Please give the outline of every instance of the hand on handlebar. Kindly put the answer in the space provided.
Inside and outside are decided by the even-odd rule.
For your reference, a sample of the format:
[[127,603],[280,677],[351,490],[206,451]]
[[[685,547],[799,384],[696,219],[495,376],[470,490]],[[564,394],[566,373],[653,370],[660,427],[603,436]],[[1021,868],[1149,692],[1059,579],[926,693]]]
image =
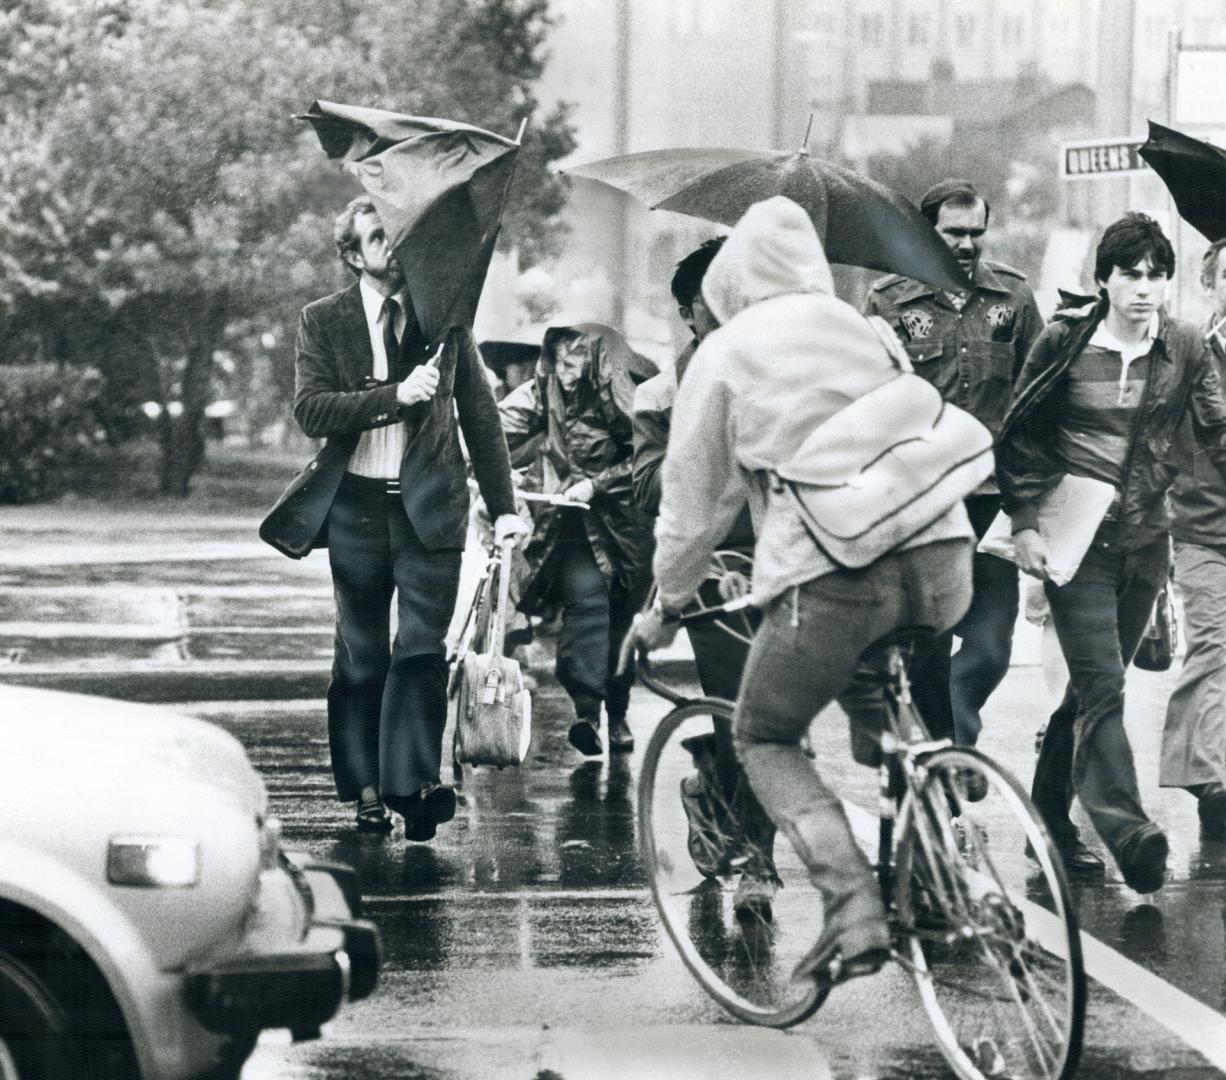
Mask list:
[[634,646],[648,653],[672,644],[680,624],[675,620],[665,620],[662,611],[655,605],[635,615],[631,628],[626,640]]

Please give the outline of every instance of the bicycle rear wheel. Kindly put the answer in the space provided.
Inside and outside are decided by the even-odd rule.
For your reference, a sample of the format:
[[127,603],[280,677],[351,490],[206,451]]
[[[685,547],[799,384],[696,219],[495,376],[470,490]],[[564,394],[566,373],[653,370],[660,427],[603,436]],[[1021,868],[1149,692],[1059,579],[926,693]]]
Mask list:
[[925,777],[921,789],[908,795],[900,811],[895,906],[901,932],[907,940],[906,959],[947,1061],[962,1080],[1061,1080],[1075,1073],[1082,1041],[1086,988],[1077,923],[1062,867],[1034,807],[1016,780],[976,750],[952,748],[935,752],[920,765]]
[[[768,852],[745,825],[745,779],[730,757],[729,739],[715,737],[717,723],[731,731],[732,705],[717,699],[701,699],[680,705],[661,720],[647,745],[637,791],[642,854],[661,921],[687,967],[711,997],[740,1020],[771,1027],[788,1027],[810,1016],[825,998],[812,978],[793,980],[790,972],[816,939],[820,924],[820,903],[801,862],[781,836]],[[773,873],[779,886],[768,914],[756,907],[735,911],[734,892],[745,872],[754,875]]]

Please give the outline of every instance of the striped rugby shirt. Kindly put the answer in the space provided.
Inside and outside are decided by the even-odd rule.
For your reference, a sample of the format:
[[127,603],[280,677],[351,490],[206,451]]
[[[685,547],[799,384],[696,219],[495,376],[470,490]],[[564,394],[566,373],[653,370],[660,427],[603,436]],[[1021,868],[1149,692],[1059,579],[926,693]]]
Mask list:
[[1141,404],[1160,318],[1155,313],[1144,339],[1138,343],[1122,343],[1101,323],[1079,356],[1073,360],[1068,373],[1067,391],[1057,437],[1056,451],[1069,473],[1100,480],[1119,487],[1135,414]]

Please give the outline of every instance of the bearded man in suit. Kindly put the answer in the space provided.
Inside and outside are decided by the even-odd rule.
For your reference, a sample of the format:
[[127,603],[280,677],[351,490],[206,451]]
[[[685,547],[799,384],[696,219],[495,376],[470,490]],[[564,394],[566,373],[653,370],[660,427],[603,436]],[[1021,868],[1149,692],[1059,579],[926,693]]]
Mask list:
[[[455,790],[440,783],[441,751],[447,708],[444,638],[455,606],[469,507],[466,468],[456,427],[462,431],[480,491],[495,522],[496,541],[526,532],[526,525],[516,516],[507,447],[479,353],[469,329],[452,326],[433,352],[417,323],[404,278],[372,200],[360,195],[338,215],[333,235],[341,262],[358,278],[351,286],[303,308],[296,344],[295,418],[307,436],[327,439],[323,448],[293,482],[261,526],[260,537],[295,559],[322,545],[328,548],[337,607],[335,655],[327,702],[331,762],[340,801],[357,801],[357,828],[384,832],[393,826],[387,807],[404,816],[406,839],[424,841],[455,814]],[[397,603],[397,630],[389,648],[392,597]]]

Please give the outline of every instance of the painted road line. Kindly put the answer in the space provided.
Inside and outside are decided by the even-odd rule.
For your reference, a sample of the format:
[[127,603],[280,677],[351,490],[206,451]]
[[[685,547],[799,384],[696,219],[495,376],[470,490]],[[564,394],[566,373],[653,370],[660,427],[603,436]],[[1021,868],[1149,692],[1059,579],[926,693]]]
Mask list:
[[390,904],[402,905],[418,903],[485,901],[556,901],[601,900],[615,901],[632,900],[650,901],[649,889],[611,888],[607,889],[563,889],[553,890],[543,889],[492,891],[477,891],[463,890],[431,893],[388,895],[364,895],[363,904],[367,906]]
[[[1137,964],[1082,930],[1080,935],[1086,974],[1152,1018],[1219,1069],[1226,1069],[1226,1017]],[[1039,944],[1050,951],[1063,934],[1062,925],[1055,915],[1011,890],[1010,899],[1021,909]],[[877,843],[878,818],[866,809],[844,800],[844,806],[859,842],[871,851]]]

